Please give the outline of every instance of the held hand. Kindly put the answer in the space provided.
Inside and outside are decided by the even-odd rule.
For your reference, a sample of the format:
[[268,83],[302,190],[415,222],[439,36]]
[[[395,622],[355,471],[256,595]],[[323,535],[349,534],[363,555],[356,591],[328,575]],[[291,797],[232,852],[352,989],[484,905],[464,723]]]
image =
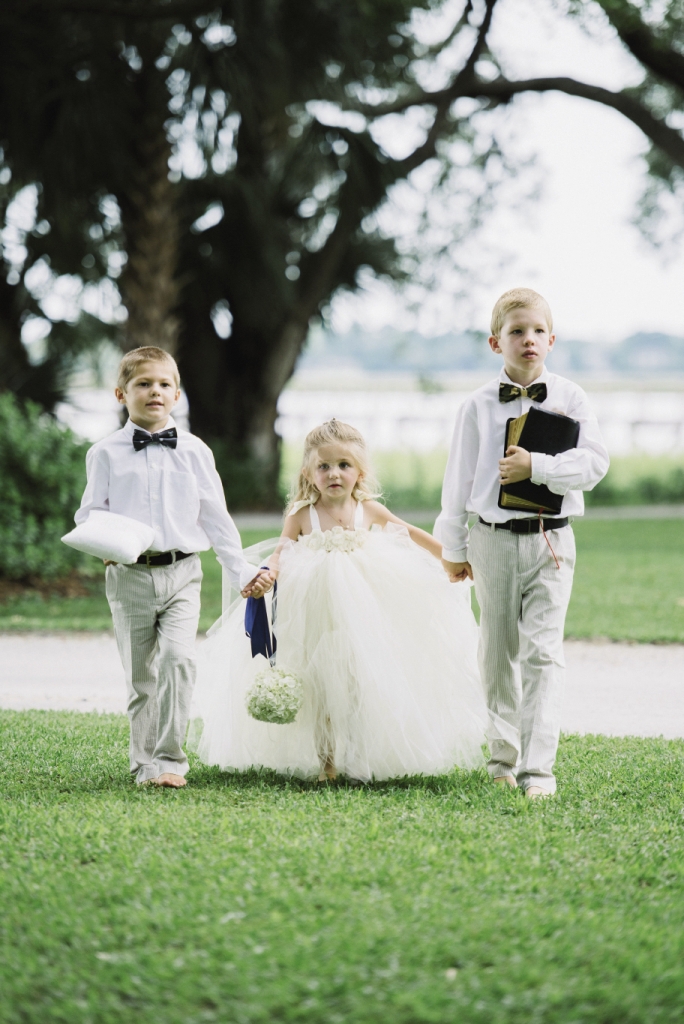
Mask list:
[[241,595],[245,598],[251,597],[260,598],[266,593],[271,590],[275,579],[275,574],[267,570],[260,570],[256,577],[241,591]]
[[112,560],[104,559],[103,560],[105,566],[116,565],[119,563],[117,562]]
[[469,562],[452,562],[442,559],[442,564],[449,578],[450,582],[462,582],[467,578],[473,581],[473,571]]
[[263,597],[265,593],[269,592],[273,588],[274,578],[269,574],[262,574],[254,583],[252,589],[252,596],[256,598]]
[[532,462],[530,452],[518,446],[510,446],[506,449],[505,458],[499,460],[499,471],[501,484],[510,484],[522,481],[531,477],[532,469]]

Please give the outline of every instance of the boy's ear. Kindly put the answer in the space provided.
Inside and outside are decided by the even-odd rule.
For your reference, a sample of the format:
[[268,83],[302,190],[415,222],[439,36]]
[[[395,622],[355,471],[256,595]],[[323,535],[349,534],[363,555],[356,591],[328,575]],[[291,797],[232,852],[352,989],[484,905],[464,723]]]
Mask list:
[[548,349],[551,350],[555,344],[556,338],[555,334],[550,334],[549,337],[549,342]]
[[492,335],[488,338],[488,342],[490,347],[493,352],[498,353],[502,351],[500,347],[499,340],[497,337]]
[[125,405],[126,401],[125,392],[121,388],[117,387],[115,389],[115,395],[117,400],[120,404]]

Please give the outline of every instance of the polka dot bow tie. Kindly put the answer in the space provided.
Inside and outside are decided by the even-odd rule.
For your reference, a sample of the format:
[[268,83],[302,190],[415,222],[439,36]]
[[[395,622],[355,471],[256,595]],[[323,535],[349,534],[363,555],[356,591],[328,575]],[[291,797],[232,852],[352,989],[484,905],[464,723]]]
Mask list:
[[545,383],[535,383],[526,388],[521,386],[514,385],[501,382],[499,386],[499,401],[502,403],[508,403],[520,397],[527,397],[536,402],[543,402],[547,396],[547,387]]
[[167,447],[173,448],[177,448],[177,432],[176,428],[170,428],[160,432],[151,434],[139,429],[135,429],[133,433],[133,444],[135,451],[140,451],[150,444],[157,443]]

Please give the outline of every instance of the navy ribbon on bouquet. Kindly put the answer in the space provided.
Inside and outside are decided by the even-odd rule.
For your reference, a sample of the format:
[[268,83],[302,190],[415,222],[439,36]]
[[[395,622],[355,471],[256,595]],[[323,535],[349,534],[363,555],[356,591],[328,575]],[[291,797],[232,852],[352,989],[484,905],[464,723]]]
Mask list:
[[[246,602],[245,615],[245,631],[251,642],[252,657],[261,654],[270,661],[274,662],[277,645],[275,633],[271,629],[265,599],[249,597]],[[277,583],[274,583],[272,605],[272,611],[273,625],[275,625],[275,618],[277,587]]]

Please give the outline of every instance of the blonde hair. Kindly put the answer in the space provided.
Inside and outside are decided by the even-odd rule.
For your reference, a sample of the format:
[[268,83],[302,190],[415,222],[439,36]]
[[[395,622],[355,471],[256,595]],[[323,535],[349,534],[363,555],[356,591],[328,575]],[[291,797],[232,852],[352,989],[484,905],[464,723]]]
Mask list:
[[364,439],[360,432],[348,424],[332,419],[311,431],[305,438],[302,464],[296,484],[289,497],[286,513],[299,501],[309,500],[314,504],[320,496],[320,492],[313,482],[312,478],[315,459],[320,448],[327,445],[339,444],[347,448],[360,476],[351,495],[358,501],[370,500],[381,497],[381,489],[372,471]]
[[166,351],[160,348],[151,346],[146,346],[134,349],[126,353],[120,363],[118,371],[117,386],[120,390],[124,391],[128,383],[134,376],[139,366],[144,362],[166,362],[172,368],[176,386],[180,389],[180,377],[178,367],[174,358]]
[[528,288],[514,288],[504,293],[496,302],[493,309],[491,323],[491,335],[498,338],[501,333],[505,319],[513,309],[529,308],[538,309],[543,313],[550,333],[553,329],[553,321],[550,308],[546,300],[537,292]]

